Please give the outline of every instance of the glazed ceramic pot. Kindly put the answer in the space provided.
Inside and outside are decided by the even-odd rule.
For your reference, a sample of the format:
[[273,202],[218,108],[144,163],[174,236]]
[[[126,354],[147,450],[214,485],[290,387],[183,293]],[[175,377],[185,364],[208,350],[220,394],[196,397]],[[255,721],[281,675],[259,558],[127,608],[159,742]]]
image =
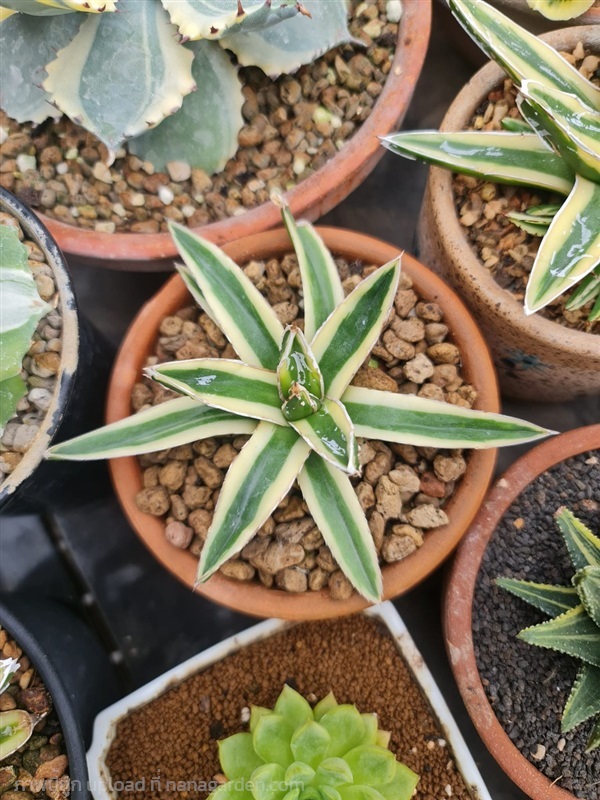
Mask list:
[[443,623],[447,651],[455,679],[470,717],[491,754],[510,778],[533,800],[574,800],[574,795],[549,780],[526,759],[513,743],[497,718],[485,692],[477,666],[473,643],[472,622],[474,595],[478,575],[487,546],[503,516],[520,494],[540,475],[555,465],[569,458],[600,447],[600,424],[574,430],[556,437],[534,448],[513,464],[494,486],[459,549],[450,574],[444,600]]
[[[553,402],[568,400],[577,396],[600,392],[600,337],[580,331],[568,329],[537,314],[526,317],[522,302],[500,287],[473,251],[455,210],[452,172],[440,168],[431,167],[419,226],[419,253],[422,261],[449,281],[463,297],[480,325],[489,343],[498,373],[502,391],[505,396],[530,400]],[[441,125],[442,131],[460,131],[467,127],[474,113],[492,90],[502,83],[504,72],[494,64],[489,64],[474,76],[458,95],[448,111]],[[600,26],[584,26],[550,33],[542,37],[556,48],[571,51],[580,41],[591,50],[600,54]]]
[[[395,57],[383,91],[378,99],[370,116],[344,148],[320,169],[285,194],[294,216],[314,221],[333,208],[358,187],[375,166],[384,153],[377,138],[396,129],[406,114],[425,58],[431,26],[431,0],[404,0]],[[65,253],[77,263],[121,269],[146,271],[171,269],[176,252],[170,234],[108,233],[89,231],[40,216]],[[272,203],[266,203],[241,215],[208,224],[200,229],[203,236],[219,245],[258,232],[278,227],[281,223],[279,211]]]
[[[451,520],[448,525],[427,533],[424,543],[417,551],[402,561],[384,567],[384,597],[388,599],[404,593],[423,580],[450,555],[474,517],[488,488],[494,469],[495,451],[477,450],[471,452],[467,470],[453,497],[445,508]],[[413,281],[415,290],[424,300],[440,303],[454,342],[463,354],[462,370],[466,381],[478,390],[477,408],[493,412],[499,411],[498,390],[492,363],[485,343],[468,311],[452,291],[438,278],[406,253],[402,262],[403,268]],[[314,619],[346,615],[360,610],[367,605],[357,593],[345,601],[333,601],[325,591],[297,595],[265,587],[261,584],[236,581],[217,573],[207,582],[198,586],[197,591],[216,602],[250,615],[291,619]],[[174,276],[140,312],[127,333],[114,366],[107,403],[107,422],[113,422],[130,415],[132,389],[140,377],[148,355],[152,352],[160,323],[164,317],[174,313],[189,303],[189,297],[180,276]],[[110,466],[114,486],[120,503],[134,530],[159,561],[186,585],[195,587],[197,558],[188,551],[173,547],[165,537],[163,520],[147,515],[138,509],[135,499],[142,486],[142,471],[136,458],[112,459]],[[332,253],[343,258],[381,265],[398,256],[398,248],[367,236],[334,228],[319,228],[319,232]],[[280,257],[292,249],[286,231],[276,231],[245,238],[225,247],[224,251],[237,263],[244,264],[250,260]]]

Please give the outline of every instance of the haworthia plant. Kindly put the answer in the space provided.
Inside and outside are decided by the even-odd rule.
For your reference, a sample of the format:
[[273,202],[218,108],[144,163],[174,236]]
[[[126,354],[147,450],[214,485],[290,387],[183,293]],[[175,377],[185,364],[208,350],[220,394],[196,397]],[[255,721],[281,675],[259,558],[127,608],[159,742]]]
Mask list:
[[21,242],[15,229],[5,225],[0,225],[0,430],[4,428],[9,419],[14,415],[18,402],[26,392],[26,385],[21,376],[23,358],[29,349],[34,331],[41,317],[50,311],[50,306],[40,298],[31,270],[28,265],[28,251]]
[[[508,215],[520,228],[543,238],[528,280],[525,298],[525,313],[536,312],[585,279],[600,263],[600,89],[584,77],[558,52],[482,0],[447,0],[454,14],[472,37],[512,78],[520,92],[518,104],[524,120],[505,120],[504,131],[467,131],[452,133],[424,131],[399,133],[383,138],[383,145],[395,153],[489,181],[551,190],[567,197],[561,205],[539,220],[532,219],[534,209]],[[597,320],[600,308],[593,305],[589,320]],[[590,293],[582,305],[570,305],[572,309],[592,302],[596,296]],[[556,1],[546,0],[545,5],[554,7]]]
[[147,376],[186,397],[172,400],[96,431],[52,447],[49,458],[79,460],[145,453],[210,436],[254,432],[226,475],[201,557],[197,580],[205,581],[228,559],[237,553],[264,523],[297,479],[307,505],[337,562],[359,592],[374,603],[382,596],[382,580],[371,533],[349,477],[359,472],[357,436],[434,447],[494,447],[538,439],[550,432],[526,422],[416,397],[349,386],[352,379],[378,341],[393,304],[400,274],[400,258],[377,269],[346,297],[334,261],[315,229],[307,223],[297,223],[284,205],[281,212],[297,256],[304,292],[305,330],[290,325],[284,329],[277,316],[240,267],[215,246],[181,226],[172,225],[172,234],[185,265],[178,268],[193,296],[221,328],[242,360],[198,359],[160,364],[147,370]]
[[94,134],[108,147],[110,164],[124,142],[131,141],[131,152],[162,170],[169,161],[185,161],[211,174],[222,169],[237,150],[244,98],[237,68],[227,50],[236,53],[239,65],[256,65],[274,75],[295,70],[340,44],[352,41],[347,25],[347,0],[307,0],[303,6],[298,0],[2,0],[2,6],[14,12],[0,24],[2,108],[17,121],[38,123],[62,113]]
[[570,586],[543,584],[511,578],[497,578],[496,584],[550,616],[550,620],[522,630],[518,637],[530,644],[568,654],[582,663],[563,712],[561,728],[564,733],[593,718],[598,717],[588,743],[588,752],[600,746],[600,540],[567,508],[560,508],[554,516],[565,543],[575,572]]
[[219,742],[219,756],[222,772],[227,780],[211,794],[209,800],[318,800],[408,800],[413,796],[420,777],[398,760],[388,748],[390,734],[379,729],[377,714],[360,713],[354,705],[338,704],[332,692],[312,708],[304,697],[286,685],[273,708],[251,707],[250,732],[237,733]]

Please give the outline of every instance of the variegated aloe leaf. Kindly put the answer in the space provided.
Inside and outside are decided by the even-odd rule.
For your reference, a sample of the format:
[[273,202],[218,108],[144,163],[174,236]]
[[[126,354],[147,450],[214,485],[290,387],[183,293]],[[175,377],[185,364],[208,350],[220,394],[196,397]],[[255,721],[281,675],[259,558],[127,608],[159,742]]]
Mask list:
[[174,25],[178,27],[180,34],[186,39],[218,39],[239,30],[250,30],[278,24],[289,17],[297,14],[301,7],[298,0],[242,0],[161,0],[162,4],[169,14]]
[[219,408],[234,414],[260,420],[266,420],[278,425],[286,426],[287,422],[282,412],[276,376],[274,372],[248,365],[240,361],[206,358],[163,363],[155,367],[147,368],[146,373],[149,377],[171,389],[215,408]]
[[567,733],[597,714],[600,714],[600,668],[586,664],[580,669],[564,708],[561,724],[561,732]]
[[573,579],[573,583],[577,591],[583,605],[588,614],[600,629],[600,566],[586,566],[577,572]]
[[46,458],[53,460],[68,460],[81,461],[139,455],[175,447],[205,438],[216,436],[251,434],[258,424],[249,418],[236,416],[228,412],[210,407],[190,398],[185,397],[170,400],[94,431],[53,446],[46,452]]
[[462,174],[472,175],[486,180],[514,185],[535,186],[568,195],[573,186],[575,175],[564,159],[550,152],[535,133],[521,134],[502,132],[488,132],[468,131],[457,133],[430,131],[419,131],[393,134],[382,139],[382,144],[393,152],[452,170]]
[[266,520],[289,490],[296,479],[310,451],[309,447],[290,426],[282,427],[261,421],[253,435],[229,469],[221,489],[213,520],[201,555],[197,581],[204,582],[227,560],[239,552]]
[[283,73],[289,74],[297,70],[302,65],[311,63],[316,59],[333,48],[349,42],[355,41],[348,30],[348,9],[347,0],[304,0],[303,5],[308,14],[297,15],[275,26],[250,31],[244,30],[229,35],[218,43],[223,47],[233,51],[242,66],[256,66],[272,77],[276,77]]
[[45,119],[60,117],[60,112],[49,102],[50,96],[41,86],[46,74],[46,64],[54,58],[56,53],[70,42],[79,29],[85,17],[78,14],[62,15],[51,19],[22,14],[14,14],[0,25],[0,51],[8,55],[0,58],[0,83],[2,87],[2,107],[9,116],[20,122],[42,123]]
[[574,608],[552,619],[537,625],[526,628],[519,633],[519,638],[530,644],[544,648],[551,649],[570,655],[594,666],[600,667],[600,629],[588,615],[583,605],[579,605]]
[[450,404],[411,395],[393,394],[372,389],[350,386],[342,396],[342,400],[353,422],[357,436],[419,446],[480,449],[530,441],[547,436],[552,432],[538,426],[507,416],[468,409]]
[[581,176],[577,176],[574,188],[556,216],[541,243],[527,285],[525,299],[525,312],[531,314],[545,306],[577,283],[600,264],[600,227],[598,223],[600,216],[600,183],[594,183]]
[[596,749],[600,746],[600,717],[596,723],[589,738],[586,749],[586,753],[589,753]]
[[192,77],[198,89],[185,96],[181,108],[176,113],[166,117],[158,126],[131,141],[129,145],[129,152],[151,162],[157,170],[164,170],[168,162],[176,160],[184,161],[211,174],[221,171],[238,149],[238,135],[244,123],[241,109],[244,101],[237,68],[233,65],[230,58],[215,43],[203,41],[188,44],[187,48],[194,54]]
[[339,566],[360,594],[371,602],[379,602],[382,594],[382,580],[372,536],[360,504],[348,477],[312,452],[299,476],[299,483],[303,496],[316,523]]
[[283,327],[269,304],[238,266],[217,247],[180,225],[172,224],[170,230],[176,245],[192,276],[208,303],[217,322],[241,358],[249,364],[275,370],[279,361],[279,351],[283,333]]
[[118,0],[2,0],[3,7],[29,15],[44,16],[63,14],[77,11],[91,13],[113,12],[117,10],[117,5]]
[[575,588],[568,586],[559,586],[548,584],[541,584],[523,580],[508,578],[498,578],[495,582],[498,586],[516,596],[550,616],[561,614],[580,604],[579,596]]
[[587,566],[600,566],[600,537],[593,534],[591,530],[566,507],[562,507],[555,513],[555,520],[565,542],[570,558],[575,570],[582,569]]
[[568,310],[577,310],[593,300],[600,295],[600,269],[596,268],[593,272],[581,281],[571,296],[565,307]]
[[196,88],[192,75],[193,53],[180,45],[176,39],[176,31],[160,3],[134,0],[119,0],[119,13],[91,15],[84,23],[71,43],[59,52],[56,59],[46,66],[48,75],[43,85],[58,108],[73,120],[95,134],[108,148],[111,162],[122,142],[152,128],[180,107],[184,97]]
[[289,423],[305,440],[318,455],[336,467],[352,475],[359,474],[357,445],[353,425],[343,405],[339,402],[326,399],[320,409],[315,413],[302,419]]
[[344,299],[344,292],[339,274],[332,255],[312,225],[306,222],[296,222],[288,206],[281,203],[283,219],[298,259],[304,296],[304,333],[310,343],[320,327],[334,310]]
[[338,400],[377,341],[384,323],[390,311],[397,288],[400,272],[400,256],[375,271],[360,283],[348,297],[335,309],[316,334],[311,344],[313,352],[318,362],[323,377],[326,397]]
[[587,80],[552,47],[482,0],[449,0],[449,4],[454,14],[469,34],[482,48],[487,54],[503,67],[519,86],[523,80],[536,80],[548,87],[576,95],[592,109],[600,109],[600,90]]

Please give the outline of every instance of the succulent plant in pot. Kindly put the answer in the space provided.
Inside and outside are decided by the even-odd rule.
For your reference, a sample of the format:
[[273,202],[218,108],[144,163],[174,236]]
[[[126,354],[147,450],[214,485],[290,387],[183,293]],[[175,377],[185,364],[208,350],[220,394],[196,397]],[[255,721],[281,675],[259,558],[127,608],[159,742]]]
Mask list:
[[[487,328],[505,387],[521,396],[534,396],[536,384],[565,383],[569,367],[575,380],[571,387],[561,386],[557,398],[593,390],[595,369],[588,368],[583,355],[598,353],[592,338],[599,314],[597,267],[600,260],[600,226],[598,225],[600,196],[600,88],[578,71],[552,47],[520,27],[481,0],[451,0],[450,6],[467,31],[504,70],[517,87],[517,109],[484,126],[489,129],[453,131],[452,128],[460,118],[463,128],[473,124],[471,114],[477,113],[486,97],[476,93],[486,87],[489,97],[502,85],[499,71],[491,66],[480,72],[453,104],[439,132],[401,133],[386,137],[383,144],[399,154],[433,164],[420,234],[421,252],[431,266],[446,272],[469,295],[470,301]],[[485,182],[484,196],[490,201],[495,192],[493,183],[532,188],[524,195],[523,208],[502,196],[466,227],[471,241],[477,247],[477,257],[468,245],[460,225],[454,225],[455,210],[449,218],[449,208],[454,206],[453,191],[433,190],[433,183],[453,184],[450,175],[444,177],[438,166],[470,177],[464,180]],[[577,329],[572,332],[547,323],[546,319],[524,319],[516,301],[521,295],[520,282],[511,291],[515,298],[500,288],[510,283],[503,271],[497,277],[500,287],[487,272],[508,269],[507,276],[518,273],[526,285],[524,304],[527,316],[556,305],[549,318]],[[533,241],[523,246],[534,263],[511,261],[513,250],[506,254],[497,246],[502,234],[522,228]],[[593,52],[598,43],[594,28],[552,35],[561,49],[571,49],[567,42],[578,42],[580,34]],[[537,367],[519,384],[518,345]],[[534,200],[536,190],[545,190],[566,198],[563,203],[549,199],[541,208]],[[494,322],[483,311],[496,303]],[[510,111],[502,97],[498,102],[498,110]],[[497,233],[486,238],[485,222]],[[565,292],[573,292],[567,301],[560,299]],[[484,127],[483,115],[474,127]],[[579,377],[574,366],[581,364]]]
[[178,225],[172,232],[185,264],[178,269],[192,295],[227,336],[242,361],[223,359],[193,359],[151,366],[148,376],[184,396],[50,449],[49,458],[83,460],[147,453],[219,434],[253,434],[227,473],[201,557],[197,581],[204,581],[248,543],[297,479],[310,511],[341,568],[361,595],[376,603],[383,591],[372,535],[349,477],[358,473],[358,437],[429,446],[489,448],[545,437],[549,432],[526,422],[415,397],[348,385],[369,354],[393,305],[400,272],[400,256],[373,272],[346,297],[333,259],[314,229],[304,222],[297,225],[285,205],[282,213],[298,258],[304,293],[304,328],[284,328],[267,302],[241,269],[218,248]]

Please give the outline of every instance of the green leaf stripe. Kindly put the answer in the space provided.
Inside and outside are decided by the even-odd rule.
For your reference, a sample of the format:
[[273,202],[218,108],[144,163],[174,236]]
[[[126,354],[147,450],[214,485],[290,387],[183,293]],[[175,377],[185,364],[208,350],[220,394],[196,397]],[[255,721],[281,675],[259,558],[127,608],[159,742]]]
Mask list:
[[342,400],[354,424],[356,436],[419,446],[428,446],[450,448],[466,447],[475,449],[488,448],[530,441],[547,436],[552,432],[529,423],[503,415],[467,409],[441,402],[418,397],[350,386],[343,395]]
[[238,266],[217,247],[180,225],[172,223],[169,228],[180,253],[207,302],[220,328],[227,333],[227,337],[242,360],[249,364],[275,370],[279,360],[279,349],[284,330],[270,305]]
[[323,375],[325,393],[331,400],[339,398],[379,338],[381,329],[393,302],[400,274],[400,258],[398,258],[381,267],[360,283],[356,288],[335,310],[319,330],[312,343],[312,349]]
[[335,559],[346,576],[359,593],[372,603],[380,602],[382,594],[382,581],[375,548],[369,528],[360,504],[348,477],[312,452],[299,476],[299,484],[310,511]]
[[600,668],[585,664],[581,669],[578,674],[564,708],[561,724],[561,732],[567,733],[590,718],[600,713]]
[[198,582],[204,582],[227,560],[239,552],[266,520],[289,490],[302,467],[310,451],[309,447],[290,426],[284,428],[265,422],[261,422],[250,440],[244,447],[229,469],[222,487],[212,523],[201,556],[198,574]]
[[579,596],[573,587],[565,586],[558,586],[547,584],[540,584],[527,581],[508,578],[497,578],[496,585],[516,596],[550,616],[561,614],[580,604]]
[[281,411],[281,405],[275,372],[250,366],[238,361],[223,359],[193,359],[184,361],[168,362],[146,370],[147,375],[158,382],[177,392],[187,395],[208,405],[223,409],[234,414],[272,422],[278,425],[288,425]]
[[173,399],[91,432],[53,446],[46,453],[47,459],[82,461],[138,455],[175,447],[208,437],[227,435],[251,434],[257,425],[253,420],[233,415],[223,410],[211,408],[195,400],[186,397]]
[[583,605],[579,605],[561,615],[543,623],[522,630],[518,637],[530,644],[570,655],[595,666],[600,667],[600,629],[587,614]]
[[600,717],[594,727],[590,736],[586,749],[586,753],[589,753],[596,749],[600,746]]
[[295,430],[299,433],[316,453],[334,466],[353,475],[358,473],[357,452],[357,446],[352,423],[341,403],[326,399],[319,411],[307,417],[290,423]]
[[549,150],[535,133],[484,132],[470,131],[455,133],[431,131],[418,131],[394,134],[382,139],[382,144],[388,149],[398,154],[421,160],[463,174],[470,175],[494,182],[537,187],[568,195],[572,188],[575,179],[574,174],[565,160]]
[[600,566],[600,538],[594,535],[590,529],[581,522],[568,508],[562,507],[555,513],[555,520],[567,547],[572,564],[577,571],[587,566]]
[[218,323],[208,304],[204,295],[194,278],[188,267],[185,264],[177,263],[174,266],[184,283],[189,293],[205,314],[218,326]]
[[596,270],[581,281],[571,296],[565,307],[568,310],[577,310],[596,298],[600,290],[600,271],[597,267]]

